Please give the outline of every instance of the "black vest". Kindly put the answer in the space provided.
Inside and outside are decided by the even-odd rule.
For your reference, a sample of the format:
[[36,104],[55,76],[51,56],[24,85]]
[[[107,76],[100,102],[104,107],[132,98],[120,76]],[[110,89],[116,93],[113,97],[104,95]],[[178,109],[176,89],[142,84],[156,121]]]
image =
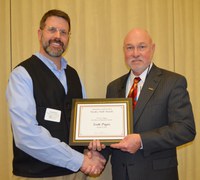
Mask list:
[[[82,89],[79,77],[77,73],[73,68],[68,65],[65,71],[67,79],[68,92],[66,96],[65,92],[64,87],[53,73],[43,62],[33,55],[32,57],[26,60],[19,64],[19,65],[24,67],[27,71],[32,79],[33,85],[33,94],[35,99],[36,105],[36,116],[38,124],[46,128],[50,133],[54,137],[58,138],[59,140],[68,144],[69,138],[70,121],[71,113],[72,99],[77,98],[82,98]],[[34,158],[17,148],[14,142],[14,147],[13,172],[15,175],[27,177],[47,177],[60,176],[69,174],[73,173],[72,171],[67,169],[51,165],[40,161]],[[44,116],[47,108],[57,109],[61,111],[61,119],[59,123],[44,120]],[[83,151],[83,147],[74,147],[73,148],[82,153]]]

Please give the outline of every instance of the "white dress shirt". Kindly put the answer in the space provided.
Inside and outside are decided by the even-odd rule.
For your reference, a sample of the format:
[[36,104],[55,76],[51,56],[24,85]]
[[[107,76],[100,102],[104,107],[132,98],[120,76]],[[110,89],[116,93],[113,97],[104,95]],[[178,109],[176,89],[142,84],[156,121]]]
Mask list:
[[140,76],[136,76],[134,75],[132,71],[131,71],[128,79],[126,85],[126,97],[128,97],[129,92],[133,84],[134,80],[135,77],[140,77],[141,80],[138,82],[137,96],[137,100],[138,99],[143,86],[147,76],[152,66],[152,62]]

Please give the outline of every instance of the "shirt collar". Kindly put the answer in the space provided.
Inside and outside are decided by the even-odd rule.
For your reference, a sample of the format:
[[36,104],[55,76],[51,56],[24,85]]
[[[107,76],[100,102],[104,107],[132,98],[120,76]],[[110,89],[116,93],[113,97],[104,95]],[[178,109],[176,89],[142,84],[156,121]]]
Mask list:
[[[57,68],[55,64],[49,59],[41,54],[42,53],[37,52],[36,54],[35,52],[35,56],[37,56],[48,68],[53,70],[57,70]],[[61,61],[61,70],[59,71],[61,71],[67,68],[67,62],[62,56]]]
[[153,64],[154,63],[151,63],[140,76],[135,76],[131,70],[129,81],[130,79],[130,83],[132,84],[135,77],[140,77],[141,81],[144,82],[145,82],[145,80]]

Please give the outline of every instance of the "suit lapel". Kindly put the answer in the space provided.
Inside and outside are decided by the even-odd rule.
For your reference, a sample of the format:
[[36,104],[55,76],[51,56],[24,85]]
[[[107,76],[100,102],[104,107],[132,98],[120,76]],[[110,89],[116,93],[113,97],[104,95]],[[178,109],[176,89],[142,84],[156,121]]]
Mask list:
[[124,97],[125,99],[126,95],[126,86],[127,80],[130,74],[130,70],[129,73],[128,73],[122,77],[121,82],[122,83],[118,83],[122,86],[120,87],[119,88],[118,93],[118,97]]
[[138,100],[137,105],[134,111],[134,125],[137,122],[141,115],[146,105],[150,99],[151,97],[154,93],[159,83],[161,78],[161,74],[162,74],[159,68],[158,68],[154,65],[153,65],[146,79],[141,92]]

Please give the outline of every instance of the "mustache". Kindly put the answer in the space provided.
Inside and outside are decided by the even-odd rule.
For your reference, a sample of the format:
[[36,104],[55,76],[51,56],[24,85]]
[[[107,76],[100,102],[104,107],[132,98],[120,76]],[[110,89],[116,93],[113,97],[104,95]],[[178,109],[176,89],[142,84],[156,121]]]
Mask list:
[[142,59],[140,58],[131,58],[128,60],[133,61],[142,61]]
[[53,43],[57,43],[61,45],[63,48],[64,44],[60,39],[56,38],[56,39],[49,40],[49,44]]

